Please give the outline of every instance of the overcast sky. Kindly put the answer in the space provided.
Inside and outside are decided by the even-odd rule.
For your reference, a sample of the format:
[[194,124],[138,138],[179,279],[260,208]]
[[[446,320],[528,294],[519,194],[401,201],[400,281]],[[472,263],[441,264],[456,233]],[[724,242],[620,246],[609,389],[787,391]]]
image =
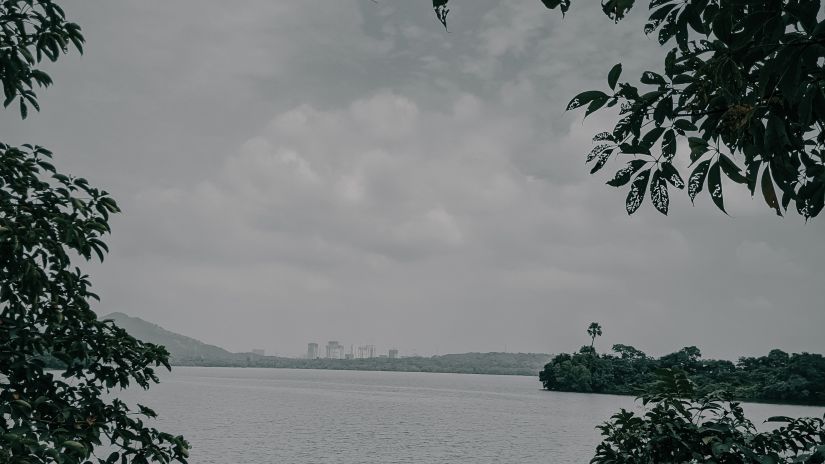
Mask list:
[[610,114],[581,120],[581,114],[562,111],[570,97],[583,90],[605,87],[605,75],[615,62],[624,62],[624,79],[658,67],[664,53],[642,33],[641,11],[616,26],[596,6],[579,1],[565,19],[532,0],[453,0],[449,34],[434,19],[429,0],[146,1],[66,3],[67,14],[82,26],[87,40],[85,56],[72,55],[49,67],[56,85],[40,94],[43,111],[20,123],[9,110],[0,115],[4,141],[40,143],[54,150],[60,170],[82,176],[112,193],[125,211],[113,221],[112,252],[103,265],[88,267],[101,298],[97,313],[120,311],[237,352],[258,348],[284,355],[304,353],[308,342],[374,343],[381,351],[397,346],[403,355],[479,351],[567,352],[589,342],[584,329],[590,321],[600,321],[605,331],[596,348],[626,342],[654,355],[697,344],[706,356],[734,358],[779,347],[789,351],[825,351],[825,228],[821,218],[806,225],[797,215],[777,219],[761,200],[730,186],[726,196],[731,217],[721,214],[704,193],[693,208],[684,193],[674,194],[669,218],[658,214],[648,202],[631,218],[624,212],[625,191],[603,185],[618,165],[601,176],[589,176],[583,161],[594,133],[612,128]]

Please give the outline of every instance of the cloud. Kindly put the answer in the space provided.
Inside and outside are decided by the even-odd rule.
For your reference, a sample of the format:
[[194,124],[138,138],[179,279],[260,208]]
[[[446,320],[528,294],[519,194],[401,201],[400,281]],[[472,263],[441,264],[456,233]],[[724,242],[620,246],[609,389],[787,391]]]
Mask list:
[[[533,0],[456,2],[450,32],[444,32],[425,3],[408,1],[326,1],[229,3],[208,0],[161,5],[157,2],[74,5],[68,14],[83,25],[89,44],[83,58],[72,57],[55,66],[55,86],[44,92],[43,111],[24,123],[0,115],[12,143],[34,141],[55,149],[58,165],[112,191],[126,213],[114,219],[113,252],[103,265],[89,268],[103,300],[99,311],[121,310],[237,351],[259,346],[283,353],[300,353],[308,341],[338,340],[392,345],[422,353],[499,349],[503,344],[524,351],[568,351],[585,342],[584,326],[596,319],[606,328],[604,343],[629,343],[656,354],[695,344],[710,356],[766,352],[778,339],[786,350],[822,351],[821,262],[825,257],[820,226],[776,217],[744,191],[725,186],[731,218],[718,212],[705,195],[692,207],[684,194],[673,194],[670,217],[661,216],[647,203],[633,218],[624,213],[625,191],[603,185],[618,163],[591,177],[583,161],[593,134],[612,127],[613,116],[600,112],[583,120],[563,107],[579,91],[604,88],[606,73],[617,61],[624,64],[623,79],[633,80],[644,70],[660,67],[661,48],[642,34],[643,14],[614,25],[596,5],[578,5],[564,18]],[[752,337],[786,323],[780,338]]]

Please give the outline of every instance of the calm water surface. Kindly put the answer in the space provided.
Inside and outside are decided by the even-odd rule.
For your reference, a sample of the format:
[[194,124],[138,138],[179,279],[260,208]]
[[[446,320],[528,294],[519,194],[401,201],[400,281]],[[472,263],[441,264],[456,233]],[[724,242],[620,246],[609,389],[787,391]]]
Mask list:
[[[127,392],[122,396],[129,401],[140,401],[160,413],[159,429],[184,436],[192,443],[191,464],[232,463],[245,464],[390,463],[519,463],[588,463],[599,438],[594,427],[622,407],[640,410],[631,397],[544,392],[535,377],[416,373],[275,369],[191,368],[178,367],[148,392]],[[823,408],[768,405],[748,405],[748,412],[755,421],[774,415],[822,415]]]

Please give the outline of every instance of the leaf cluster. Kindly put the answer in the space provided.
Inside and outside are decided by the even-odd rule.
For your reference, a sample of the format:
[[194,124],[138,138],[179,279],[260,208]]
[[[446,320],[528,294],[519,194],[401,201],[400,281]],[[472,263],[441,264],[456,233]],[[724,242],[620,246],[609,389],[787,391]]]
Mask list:
[[39,105],[34,91],[36,87],[46,87],[52,84],[52,78],[38,66],[45,60],[53,62],[72,47],[82,53],[84,38],[78,25],[66,20],[64,9],[50,0],[4,0],[0,5],[0,81],[3,87],[3,104],[5,108],[18,99],[20,115],[24,119],[28,116],[29,105],[39,111]]
[[641,397],[646,410],[642,416],[624,409],[612,416],[610,420],[598,427],[603,437],[591,464],[697,463],[740,464],[763,464],[796,463],[817,464],[825,462],[825,421],[821,418],[806,418],[772,417],[766,421],[784,424],[768,432],[758,432],[752,422],[746,418],[741,404],[727,400],[723,391],[697,397],[692,383],[683,371],[666,369],[658,373],[659,380],[651,391]]
[[[136,463],[186,461],[189,446],[183,438],[153,429],[143,421],[156,416],[150,408],[140,405],[134,410],[108,393],[133,385],[145,388],[158,381],[155,368],[162,366],[168,369],[168,352],[162,347],[138,341],[111,321],[99,321],[89,303],[97,299],[87,275],[73,263],[103,258],[109,249],[102,238],[110,232],[109,217],[120,209],[106,192],[93,187],[85,180],[60,173],[53,164],[51,151],[36,145],[10,146],[0,141],[0,463]],[[0,74],[6,107],[18,99],[21,118],[27,117],[29,106],[39,110],[35,88],[48,86],[53,81],[38,67],[44,60],[55,61],[72,46],[82,52],[83,37],[77,24],[66,21],[64,11],[50,0],[8,0],[0,2]]]
[[[141,407],[135,414],[119,400],[105,400],[107,392],[135,384],[145,389],[158,380],[154,367],[169,365],[165,348],[140,342],[109,321],[98,321],[89,301],[97,299],[87,275],[71,263],[73,259],[102,259],[108,248],[101,238],[110,231],[108,221],[110,214],[119,212],[117,204],[107,193],[90,186],[86,180],[60,174],[51,162],[52,153],[39,146],[10,147],[0,142],[0,324],[0,462],[87,462],[96,447],[105,444],[118,450],[97,462],[168,462],[173,458],[185,459],[187,444],[183,439],[147,427],[138,416],[153,417],[151,409]],[[58,371],[46,370],[46,356],[57,359],[62,367]]]
[[[632,156],[607,184],[618,187],[631,183],[625,206],[630,215],[637,210],[649,189],[652,203],[662,214],[668,214],[669,186],[682,189],[685,184],[673,162],[680,144],[688,143],[690,172],[687,178],[687,191],[692,202],[706,186],[712,200],[719,209],[725,212],[723,179],[746,186],[753,196],[758,188],[767,205],[781,216],[792,202],[805,219],[817,216],[825,204],[825,132],[825,104],[823,60],[825,56],[825,22],[816,20],[820,12],[820,0],[794,0],[782,2],[766,2],[759,0],[652,0],[645,34],[655,35],[661,46],[674,45],[665,57],[663,72],[645,71],[639,79],[644,88],[618,82],[622,66],[616,65],[607,76],[611,92],[585,91],[570,102],[568,110],[587,105],[585,116],[604,107],[620,105],[620,118],[612,132],[596,137],[598,155],[592,173],[602,168],[610,156]],[[616,2],[614,18],[619,20],[634,2]]]
[[[595,174],[613,158],[624,164],[607,184],[617,187],[629,186],[625,204],[628,214],[635,213],[648,195],[657,211],[668,214],[671,188],[686,190],[692,202],[706,188],[718,209],[725,211],[724,183],[740,184],[761,197],[780,216],[792,205],[805,220],[817,216],[825,206],[825,27],[820,0],[651,0],[644,34],[654,36],[661,46],[670,47],[659,70],[642,72],[638,85],[620,81],[623,66],[616,64],[607,74],[608,91],[592,90],[581,92],[568,103],[567,110],[583,108],[586,115],[614,106],[620,111],[614,129],[594,136],[595,145],[585,159]],[[622,20],[634,6],[634,0],[602,0],[602,10],[614,21]],[[541,0],[545,7],[566,13],[572,5],[570,0]]]

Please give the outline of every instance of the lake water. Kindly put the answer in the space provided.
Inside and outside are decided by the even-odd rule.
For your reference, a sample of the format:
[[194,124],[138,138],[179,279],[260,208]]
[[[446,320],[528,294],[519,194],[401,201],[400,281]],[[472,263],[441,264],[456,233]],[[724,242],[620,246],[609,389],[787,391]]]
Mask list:
[[[165,431],[186,436],[192,445],[191,464],[231,463],[244,464],[390,463],[519,463],[587,463],[600,439],[594,427],[622,407],[641,410],[631,397],[543,392],[536,377],[387,372],[273,369],[207,368],[177,367],[148,392],[129,391],[119,395],[129,402],[138,401],[155,409],[161,415],[157,427]],[[775,415],[822,415],[825,408],[776,405],[747,405],[749,416],[756,421]]]

